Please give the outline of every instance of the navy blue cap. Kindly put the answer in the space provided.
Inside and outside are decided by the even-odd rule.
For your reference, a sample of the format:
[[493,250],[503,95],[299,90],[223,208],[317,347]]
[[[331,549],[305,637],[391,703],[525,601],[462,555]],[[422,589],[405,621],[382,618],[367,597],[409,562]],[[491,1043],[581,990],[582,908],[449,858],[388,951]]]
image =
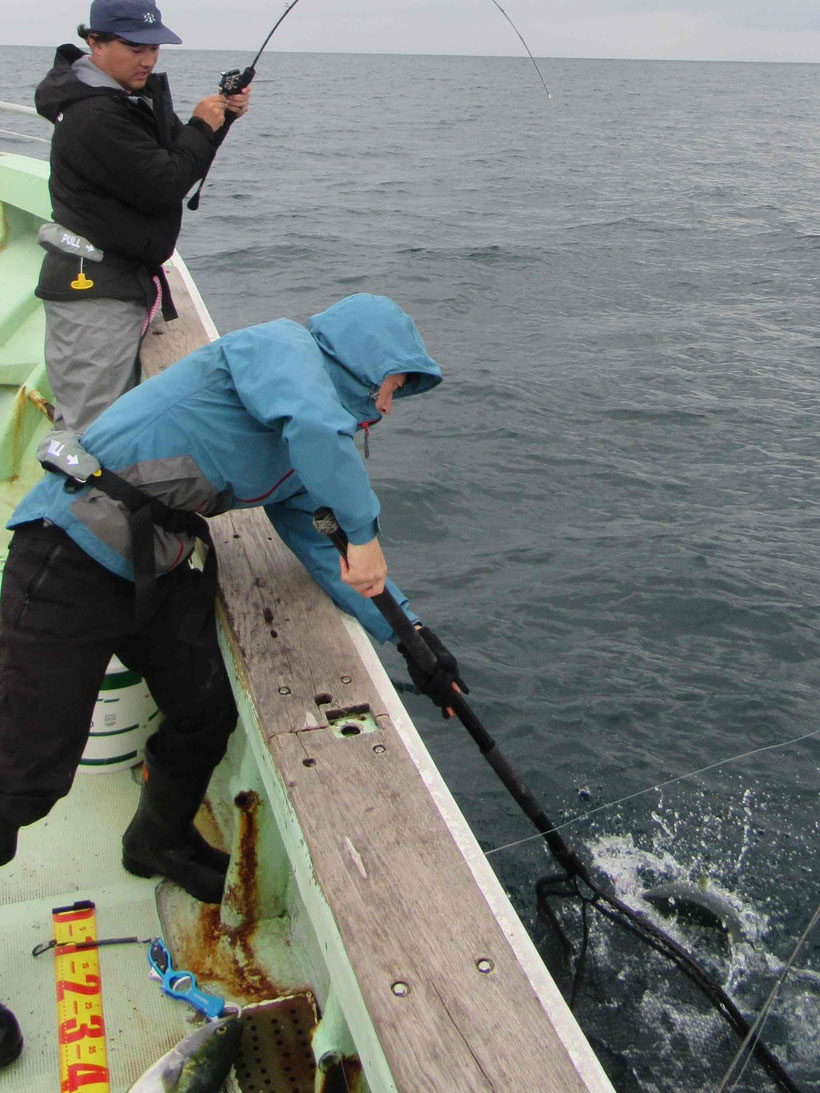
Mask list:
[[89,23],[89,31],[112,34],[129,42],[154,45],[167,44],[181,44],[180,38],[163,25],[160,11],[153,0],[93,0],[90,10]]

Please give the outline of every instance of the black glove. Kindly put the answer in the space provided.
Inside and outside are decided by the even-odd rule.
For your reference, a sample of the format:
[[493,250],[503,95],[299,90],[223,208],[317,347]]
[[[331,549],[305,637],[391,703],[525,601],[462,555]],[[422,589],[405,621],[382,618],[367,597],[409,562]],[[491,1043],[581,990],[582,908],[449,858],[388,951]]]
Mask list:
[[416,631],[424,640],[436,658],[437,664],[433,669],[429,670],[420,667],[401,642],[396,648],[404,656],[410,677],[420,693],[427,695],[435,705],[441,708],[443,716],[446,720],[449,716],[447,709],[454,696],[453,683],[457,686],[462,693],[469,694],[469,689],[460,678],[457,660],[447,649],[436,635],[429,627],[423,626]]

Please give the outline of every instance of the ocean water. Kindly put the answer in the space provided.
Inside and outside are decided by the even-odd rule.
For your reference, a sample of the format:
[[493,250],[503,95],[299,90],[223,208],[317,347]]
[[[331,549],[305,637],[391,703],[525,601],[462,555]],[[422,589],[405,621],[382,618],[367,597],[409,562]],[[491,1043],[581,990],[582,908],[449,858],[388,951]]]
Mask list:
[[[187,214],[179,245],[221,332],[284,315],[301,321],[345,294],[365,290],[392,296],[412,315],[446,377],[436,394],[402,404],[373,433],[368,469],[383,506],[384,545],[391,571],[420,614],[458,655],[474,709],[571,843],[634,905],[650,880],[702,878],[734,905],[754,944],[715,963],[718,976],[750,1020],[757,1014],[818,904],[818,695],[820,691],[820,496],[820,332],[818,322],[820,65],[540,60],[550,99],[525,58],[267,54],[259,62],[249,116],[233,128],[211,171],[199,212]],[[458,724],[445,723],[418,695],[405,698],[436,761],[528,927],[538,935],[533,883],[552,867],[544,848]],[[820,1089],[820,929],[798,951],[764,1034],[803,1089]],[[163,57],[181,115],[216,85],[221,69],[249,64],[250,55],[166,50]],[[28,102],[52,51],[0,48],[0,98]],[[634,1064],[641,1090],[715,1090],[724,1074],[714,1069],[683,1079],[658,1058]],[[0,126],[49,135],[36,121],[0,116]],[[407,681],[400,656],[388,649],[383,656],[395,681]],[[3,139],[3,147],[45,156],[46,146]]]

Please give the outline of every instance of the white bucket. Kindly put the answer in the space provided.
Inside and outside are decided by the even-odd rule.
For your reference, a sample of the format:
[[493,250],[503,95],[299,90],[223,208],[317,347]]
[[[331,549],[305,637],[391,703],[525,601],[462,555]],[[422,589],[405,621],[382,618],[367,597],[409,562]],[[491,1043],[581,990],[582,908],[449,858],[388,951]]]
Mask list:
[[81,772],[95,774],[113,772],[131,767],[142,762],[147,739],[155,729],[159,712],[143,679],[127,669],[115,655],[109,663],[103,685],[96,702],[88,741],[78,768]]

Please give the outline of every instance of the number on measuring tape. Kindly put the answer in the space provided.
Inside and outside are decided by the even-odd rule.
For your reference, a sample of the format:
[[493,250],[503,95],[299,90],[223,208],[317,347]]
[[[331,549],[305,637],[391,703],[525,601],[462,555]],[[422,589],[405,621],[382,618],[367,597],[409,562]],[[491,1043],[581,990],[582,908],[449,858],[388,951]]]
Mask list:
[[96,947],[77,951],[76,945],[96,939],[95,907],[91,901],[83,901],[66,908],[55,908],[52,912],[55,946],[55,960],[61,1093],[109,1093],[110,1089],[106,1050],[99,959]]

